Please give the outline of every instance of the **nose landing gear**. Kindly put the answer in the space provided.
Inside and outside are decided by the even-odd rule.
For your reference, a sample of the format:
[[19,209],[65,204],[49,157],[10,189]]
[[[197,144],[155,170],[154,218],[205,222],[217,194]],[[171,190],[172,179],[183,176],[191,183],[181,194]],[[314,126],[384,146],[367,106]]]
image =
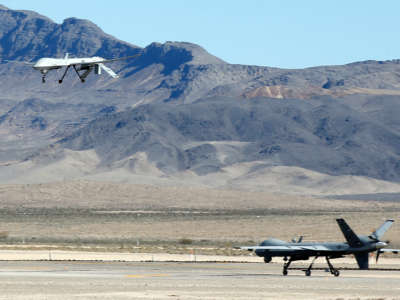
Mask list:
[[46,75],[48,71],[49,70],[41,70],[42,76],[42,83],[45,83],[46,81]]

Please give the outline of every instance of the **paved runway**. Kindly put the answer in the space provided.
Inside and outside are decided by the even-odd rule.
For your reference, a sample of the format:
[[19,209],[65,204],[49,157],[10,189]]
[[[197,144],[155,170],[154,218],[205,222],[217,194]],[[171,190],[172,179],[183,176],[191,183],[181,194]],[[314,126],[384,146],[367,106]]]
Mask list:
[[289,271],[289,275],[285,277],[281,275],[282,268],[280,264],[246,263],[168,263],[152,262],[148,263],[126,262],[56,262],[46,261],[14,262],[1,261],[0,266],[0,299],[279,299],[400,299],[400,271],[379,271],[341,270],[341,277],[335,277],[322,270],[314,270],[311,277],[306,277],[302,271],[296,270]]

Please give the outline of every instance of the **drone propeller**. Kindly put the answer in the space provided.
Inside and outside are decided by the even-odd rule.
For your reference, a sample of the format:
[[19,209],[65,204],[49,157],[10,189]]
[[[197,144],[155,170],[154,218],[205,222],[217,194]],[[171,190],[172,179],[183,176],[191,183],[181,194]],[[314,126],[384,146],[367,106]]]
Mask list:
[[376,257],[376,265],[378,263],[379,257],[382,252],[383,251],[377,250]]
[[[383,251],[380,249],[379,248],[376,252],[376,265],[378,262],[380,254],[384,252],[385,251]],[[384,242],[387,244],[390,244],[390,240],[388,240]]]

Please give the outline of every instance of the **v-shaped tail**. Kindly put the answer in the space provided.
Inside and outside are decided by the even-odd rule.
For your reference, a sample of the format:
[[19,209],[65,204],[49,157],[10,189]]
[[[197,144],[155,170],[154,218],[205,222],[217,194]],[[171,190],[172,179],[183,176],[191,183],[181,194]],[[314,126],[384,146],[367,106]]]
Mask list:
[[345,238],[349,245],[349,246],[357,248],[363,246],[363,243],[359,238],[353,231],[345,221],[344,219],[336,219],[337,222]]

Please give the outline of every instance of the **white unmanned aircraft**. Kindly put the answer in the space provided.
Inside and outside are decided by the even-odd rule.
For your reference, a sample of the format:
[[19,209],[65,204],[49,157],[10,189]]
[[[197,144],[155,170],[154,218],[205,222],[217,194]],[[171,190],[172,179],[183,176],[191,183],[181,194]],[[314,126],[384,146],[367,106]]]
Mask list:
[[62,76],[58,81],[61,85],[71,65],[80,79],[84,83],[86,78],[90,73],[94,69],[95,74],[100,75],[102,70],[108,73],[111,77],[115,78],[119,78],[119,76],[109,68],[103,64],[104,63],[128,59],[142,55],[139,54],[132,56],[125,57],[113,59],[105,59],[101,57],[70,58],[67,53],[64,58],[41,58],[32,66],[35,70],[39,70],[42,74],[42,83],[45,83],[46,74],[51,70],[60,69],[66,66],[66,68]]

